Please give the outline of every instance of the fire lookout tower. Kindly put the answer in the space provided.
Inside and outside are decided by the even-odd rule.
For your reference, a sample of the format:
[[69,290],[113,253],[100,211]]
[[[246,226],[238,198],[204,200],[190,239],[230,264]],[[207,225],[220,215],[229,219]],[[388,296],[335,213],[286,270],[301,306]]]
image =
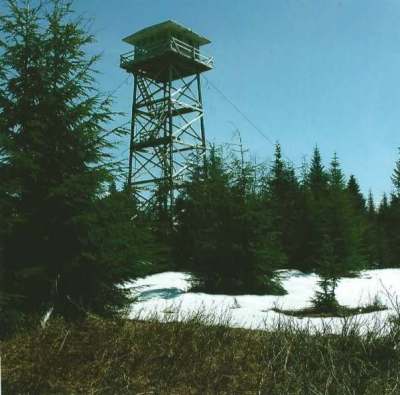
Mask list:
[[164,194],[164,202],[169,208],[174,201],[174,191],[188,174],[194,157],[204,156],[206,148],[200,77],[201,73],[213,68],[213,59],[199,52],[200,46],[210,43],[208,39],[173,21],[168,21],[143,29],[123,39],[123,41],[135,47],[133,51],[121,55],[120,66],[128,72],[134,74],[134,84],[128,178],[128,185],[132,186],[140,202],[144,204],[154,198],[157,188],[163,187]]

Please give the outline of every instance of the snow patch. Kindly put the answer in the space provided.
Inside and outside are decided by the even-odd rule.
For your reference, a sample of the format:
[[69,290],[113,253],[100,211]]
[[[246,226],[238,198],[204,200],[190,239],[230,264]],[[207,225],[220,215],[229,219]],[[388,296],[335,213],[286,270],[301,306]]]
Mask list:
[[333,317],[329,318],[303,318],[287,317],[270,310],[275,307],[284,309],[302,309],[311,305],[311,301],[318,287],[319,276],[315,274],[306,274],[293,270],[282,270],[278,271],[283,286],[288,293],[282,296],[264,295],[213,295],[196,292],[189,292],[191,277],[189,273],[175,272],[164,272],[138,279],[131,283],[125,284],[131,291],[136,300],[131,307],[129,317],[145,319],[156,315],[161,320],[167,320],[172,315],[177,319],[184,319],[194,315],[200,311],[206,314],[230,318],[230,326],[251,329],[266,329],[273,328],[277,321],[283,322],[301,328],[320,330],[329,326],[332,332],[342,332],[344,327],[351,322],[358,321],[367,331],[378,325],[384,325],[384,320],[393,313],[392,300],[400,295],[400,269],[380,269],[362,272],[358,278],[342,278],[339,282],[336,294],[339,303],[351,307],[369,304],[378,298],[380,302],[388,306],[389,310],[356,316],[346,319]]

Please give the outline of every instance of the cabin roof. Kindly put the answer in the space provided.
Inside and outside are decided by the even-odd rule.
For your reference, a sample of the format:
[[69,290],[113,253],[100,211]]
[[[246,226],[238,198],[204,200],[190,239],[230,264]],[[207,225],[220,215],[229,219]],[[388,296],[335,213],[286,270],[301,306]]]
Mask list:
[[171,20],[167,20],[167,21],[157,24],[150,26],[128,36],[123,39],[123,41],[132,45],[136,45],[142,40],[153,36],[157,36],[165,34],[174,33],[180,33],[181,36],[198,44],[198,45],[202,45],[210,43],[210,40],[194,32],[190,29],[176,22]]

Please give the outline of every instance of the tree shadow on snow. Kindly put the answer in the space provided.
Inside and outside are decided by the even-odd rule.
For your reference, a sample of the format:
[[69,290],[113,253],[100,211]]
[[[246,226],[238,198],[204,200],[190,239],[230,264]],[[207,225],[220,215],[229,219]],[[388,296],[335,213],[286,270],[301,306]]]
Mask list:
[[165,299],[172,299],[184,293],[185,292],[180,289],[175,287],[170,287],[172,288],[166,288],[154,289],[141,292],[137,295],[139,301],[144,301],[149,300],[154,298]]

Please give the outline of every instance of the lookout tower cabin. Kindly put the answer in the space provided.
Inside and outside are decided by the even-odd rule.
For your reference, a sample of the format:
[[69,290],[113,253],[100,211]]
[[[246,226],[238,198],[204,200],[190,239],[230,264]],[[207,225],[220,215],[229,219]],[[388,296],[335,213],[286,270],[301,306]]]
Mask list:
[[198,74],[213,68],[213,59],[201,53],[199,48],[203,45],[211,43],[208,39],[173,21],[169,20],[168,21],[148,27],[133,34],[123,39],[123,41],[134,46],[134,50],[122,55],[120,67],[133,74],[137,73],[159,82],[166,82],[189,76]]

